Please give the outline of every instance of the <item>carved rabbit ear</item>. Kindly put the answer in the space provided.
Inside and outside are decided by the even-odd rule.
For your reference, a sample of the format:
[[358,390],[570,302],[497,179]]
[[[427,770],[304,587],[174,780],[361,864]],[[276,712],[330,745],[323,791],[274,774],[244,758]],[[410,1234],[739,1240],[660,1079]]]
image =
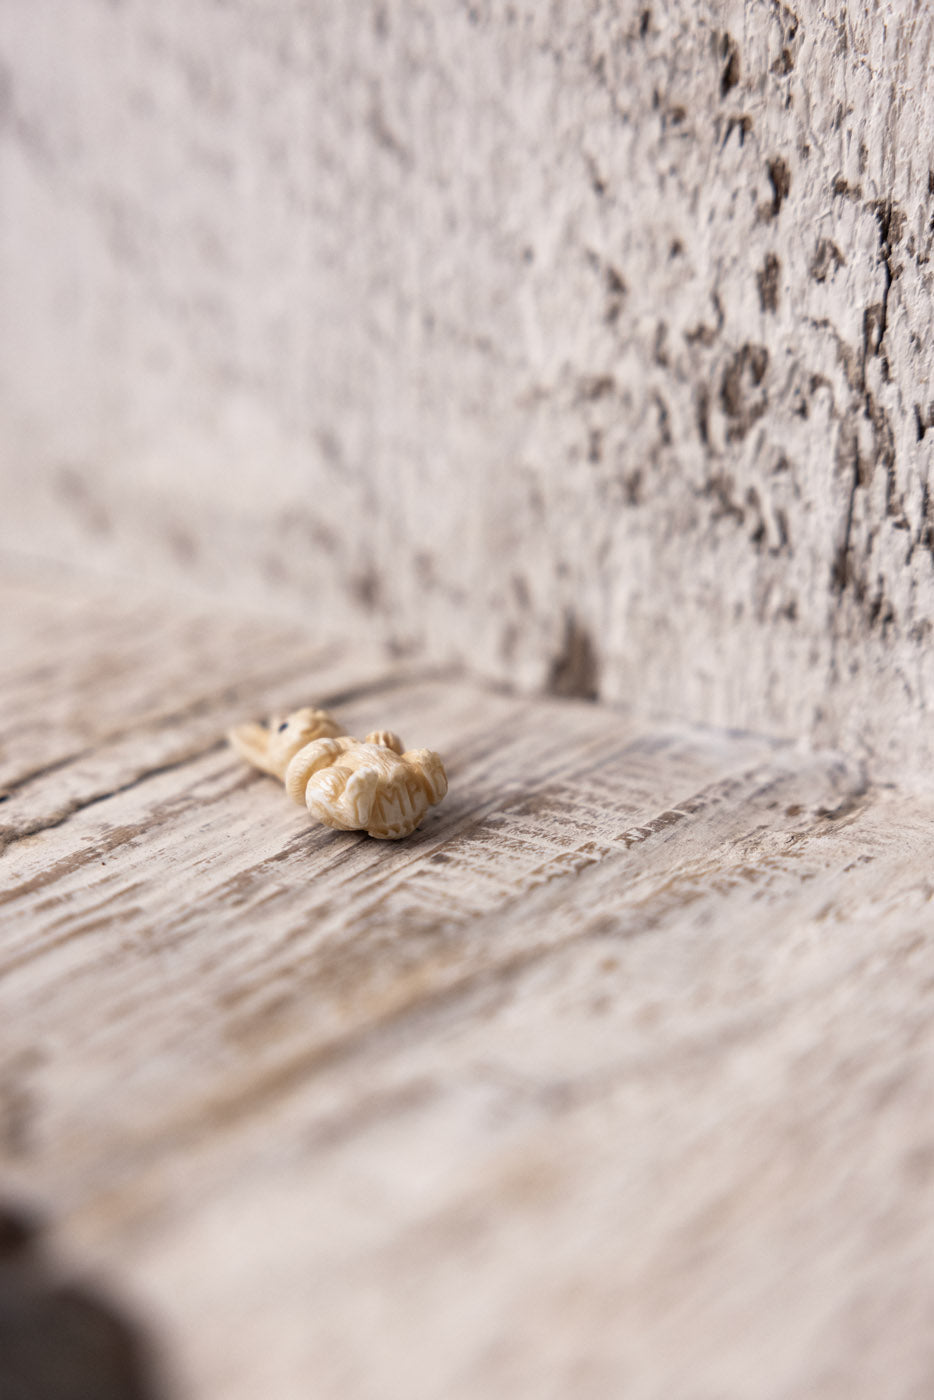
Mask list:
[[289,762],[284,775],[285,788],[291,798],[300,805],[305,805],[305,791],[309,780],[316,772],[333,764],[348,746],[348,739],[338,737],[329,737],[312,741],[299,750]]
[[306,707],[290,714],[287,721],[291,732],[301,736],[302,743],[307,743],[317,739],[342,736],[345,732],[343,728],[328,711],[313,707]]
[[249,722],[235,727],[228,731],[229,742],[238,754],[253,766],[265,772],[275,774],[275,769],[271,766],[269,758],[270,730],[264,725],[254,722]]
[[402,741],[393,731],[381,730],[368,733],[365,737],[364,742],[385,747],[400,755],[404,752],[404,745]]

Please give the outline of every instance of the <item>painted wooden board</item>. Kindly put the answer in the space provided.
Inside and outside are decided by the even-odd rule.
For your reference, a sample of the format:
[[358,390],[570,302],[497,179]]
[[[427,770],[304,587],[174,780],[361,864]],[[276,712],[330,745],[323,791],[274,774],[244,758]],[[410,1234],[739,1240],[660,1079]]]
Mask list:
[[510,685],[624,702],[641,712],[820,738],[898,768],[917,757],[934,769],[934,225],[934,8],[922,0],[689,0],[544,3],[540,0],[271,0],[255,5],[218,0],[5,0],[0,18],[0,326],[0,546],[171,578],[345,631],[392,637],[437,663],[456,660]]
[[[53,1243],[152,1323],[181,1397],[239,1397],[708,1396],[921,1396],[934,1372],[934,1019],[934,829],[928,800],[874,784],[858,761],[753,735],[652,725],[623,711],[573,701],[518,699],[460,676],[405,670],[387,654],[322,648],[300,631],[128,587],[21,573],[8,577],[0,619],[4,851],[0,857],[0,1157],[4,1195],[26,1197],[50,1217]],[[389,727],[446,755],[452,792],[412,839],[395,845],[315,828],[275,783],[244,768],[221,741],[230,721],[306,702],[333,703],[350,728]]]

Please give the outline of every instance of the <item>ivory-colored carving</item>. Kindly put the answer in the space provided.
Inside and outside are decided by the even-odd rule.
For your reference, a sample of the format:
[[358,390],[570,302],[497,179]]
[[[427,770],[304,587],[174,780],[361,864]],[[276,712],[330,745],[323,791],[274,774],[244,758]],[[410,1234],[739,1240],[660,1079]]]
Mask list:
[[229,731],[230,742],[239,754],[258,769],[282,779],[289,795],[327,826],[341,830],[365,830],[372,838],[397,839],[410,835],[430,807],[440,801],[448,790],[446,773],[440,755],[426,749],[404,751],[402,741],[389,730],[372,731],[362,741],[348,735],[328,712],[306,707],[281,720],[273,719],[266,725],[248,722]]

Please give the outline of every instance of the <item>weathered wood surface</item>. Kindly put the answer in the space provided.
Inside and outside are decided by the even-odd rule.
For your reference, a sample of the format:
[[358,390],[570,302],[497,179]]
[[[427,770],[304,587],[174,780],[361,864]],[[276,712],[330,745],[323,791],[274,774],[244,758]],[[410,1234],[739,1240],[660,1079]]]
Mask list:
[[0,542],[173,576],[341,629],[349,625],[526,687],[605,696],[643,712],[822,738],[892,764],[934,765],[934,490],[932,486],[934,10],[922,0],[790,5],[774,0],[573,0],[269,1],[260,6],[217,0],[8,0],[0,9],[0,296]]
[[[295,631],[123,588],[21,575],[8,580],[2,610],[3,855],[0,859],[0,1142],[5,1193],[23,1193],[51,1216],[55,1243],[155,1323],[182,1394],[202,1400],[435,1397],[922,1397],[934,1377],[934,875],[932,804],[871,783],[859,763],[744,734],[651,727],[627,714],[581,703],[511,698],[458,677],[405,673],[396,662],[325,651]],[[244,769],[219,740],[230,720],[305,701],[334,702],[350,726],[387,725],[446,754],[452,792],[412,839],[394,846],[313,828],[275,783]]]

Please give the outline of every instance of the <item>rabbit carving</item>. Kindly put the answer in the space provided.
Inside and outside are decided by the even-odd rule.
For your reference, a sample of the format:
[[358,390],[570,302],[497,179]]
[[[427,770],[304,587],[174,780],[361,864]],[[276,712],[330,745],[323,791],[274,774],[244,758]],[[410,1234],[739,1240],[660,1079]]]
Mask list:
[[239,755],[261,770],[281,779],[293,800],[304,805],[322,823],[338,830],[363,830],[377,839],[397,839],[410,835],[430,807],[440,801],[447,791],[447,778],[441,757],[427,749],[405,751],[401,740],[390,731],[374,731],[361,740],[348,736],[327,711],[305,707],[280,720],[239,725],[230,731],[229,740]]

